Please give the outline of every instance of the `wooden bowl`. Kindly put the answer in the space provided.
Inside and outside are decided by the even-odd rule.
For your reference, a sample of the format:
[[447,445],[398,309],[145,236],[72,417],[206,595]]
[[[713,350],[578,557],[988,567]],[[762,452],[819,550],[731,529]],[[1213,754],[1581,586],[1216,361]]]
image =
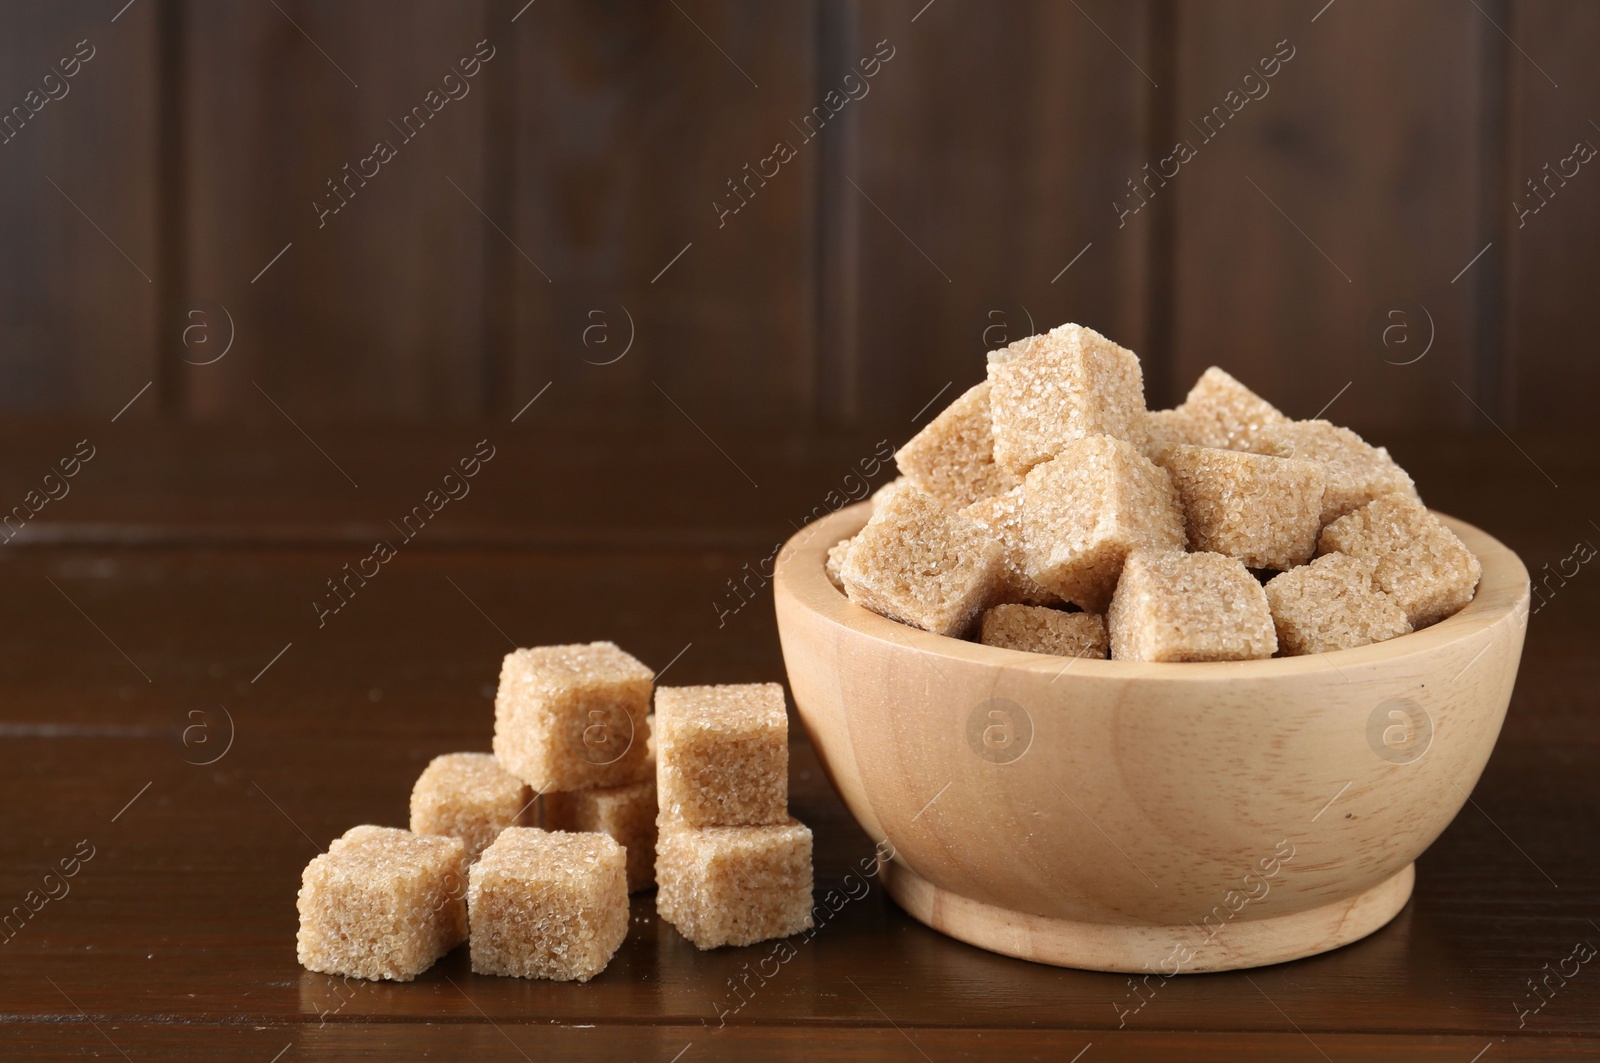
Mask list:
[[822,565],[827,548],[860,529],[871,512],[865,502],[816,521],[787,542],[776,564],[774,590],[783,653],[799,715],[838,793],[879,848],[885,888],[917,920],[972,945],[1024,959],[1086,969],[1171,974],[1265,965],[1323,952],[1365,937],[1391,920],[1411,896],[1414,862],[1459,812],[1488,760],[1508,705],[1520,657],[1530,600],[1527,571],[1513,552],[1477,528],[1442,517],[1483,563],[1483,578],[1472,603],[1444,622],[1384,643],[1328,654],[1233,663],[1159,663],[1069,659],[983,646],[919,631],[855,606],[828,582]]

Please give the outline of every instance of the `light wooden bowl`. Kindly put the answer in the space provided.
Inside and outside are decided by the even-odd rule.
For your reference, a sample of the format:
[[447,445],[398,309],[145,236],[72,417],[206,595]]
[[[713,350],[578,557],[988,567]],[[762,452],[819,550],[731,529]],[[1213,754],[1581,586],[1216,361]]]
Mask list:
[[859,823],[893,858],[881,861],[886,889],[915,919],[963,941],[1010,956],[1070,967],[1165,974],[1258,966],[1316,954],[1370,935],[1396,915],[1411,895],[1414,862],[1461,809],[1493,750],[1517,673],[1530,601],[1527,571],[1511,550],[1471,525],[1443,517],[1482,562],[1483,578],[1472,603],[1442,623],[1385,643],[1329,654],[1234,663],[1157,663],[1068,659],[982,646],[922,632],[856,607],[830,584],[822,567],[827,548],[861,528],[871,511],[865,502],[815,522],[789,541],[777,561],[773,585],[782,649],[799,714],[833,784]]

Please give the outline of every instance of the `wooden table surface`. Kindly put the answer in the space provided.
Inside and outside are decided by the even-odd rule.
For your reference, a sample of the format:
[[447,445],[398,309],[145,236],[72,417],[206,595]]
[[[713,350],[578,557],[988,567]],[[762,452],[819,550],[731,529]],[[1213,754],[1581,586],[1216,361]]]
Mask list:
[[[783,679],[769,590],[730,592],[797,525],[860,492],[852,477],[879,445],[873,437],[697,432],[685,422],[613,432],[560,431],[524,423],[403,430],[313,429],[314,443],[282,422],[205,429],[59,422],[1,429],[0,509],[21,501],[84,438],[96,455],[0,552],[6,638],[0,645],[0,908],[38,907],[0,946],[0,1052],[31,1058],[274,1060],[380,1058],[697,1060],[763,1058],[941,1060],[966,1058],[1455,1061],[1600,1057],[1600,964],[1551,976],[1600,945],[1600,656],[1600,574],[1582,564],[1535,614],[1506,729],[1470,804],[1419,863],[1417,894],[1392,925],[1350,948],[1277,968],[1177,978],[1118,1024],[1133,997],[1127,977],[1029,965],[950,941],[904,916],[877,887],[849,904],[722,1025],[717,1014],[764,948],[699,952],[655,919],[652,895],[635,897],[630,935],[608,969],[586,986],[473,976],[463,947],[411,984],[351,983],[303,971],[294,960],[295,896],[303,864],[351,824],[405,824],[410,783],[434,754],[489,746],[498,660],[511,646],[611,638],[678,683]],[[1480,525],[1515,548],[1535,574],[1558,570],[1580,540],[1600,542],[1599,468],[1592,443],[1489,435],[1394,442],[1431,504]],[[311,603],[484,437],[496,449],[477,477],[338,612],[319,619]],[[791,769],[793,812],[815,829],[818,896],[873,850],[828,786],[797,727]],[[46,878],[65,859],[76,875]]]

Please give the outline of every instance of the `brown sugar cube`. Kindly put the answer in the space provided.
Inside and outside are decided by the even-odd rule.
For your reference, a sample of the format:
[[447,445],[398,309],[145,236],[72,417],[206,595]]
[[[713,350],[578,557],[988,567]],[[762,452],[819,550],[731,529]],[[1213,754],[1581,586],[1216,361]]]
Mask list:
[[657,789],[661,819],[696,827],[778,824],[787,821],[788,733],[783,687],[777,683],[709,686],[661,687],[655,696],[658,727]]
[[827,550],[824,565],[825,573],[832,584],[843,593],[844,587],[842,576],[842,568],[850,547],[854,541],[852,537],[842,540]]
[[1373,562],[1373,585],[1392,596],[1416,630],[1448,617],[1470,602],[1482,573],[1481,564],[1455,534],[1417,500],[1403,495],[1389,495],[1378,499],[1329,524],[1323,530],[1317,547],[1321,553],[1341,552]]
[[964,514],[984,527],[988,533],[1002,547],[1005,575],[999,595],[1002,601],[1034,605],[1052,605],[1061,603],[1060,597],[1040,585],[1028,574],[1026,543],[1023,528],[1024,490],[1019,486],[1002,494],[979,500],[963,510]]
[[1216,552],[1239,558],[1249,567],[1285,570],[1308,560],[1315,552],[1326,476],[1322,463],[1206,447],[1175,445],[1163,449],[1154,459],[1169,472],[1182,500],[1189,545],[1195,550]]
[[812,926],[812,833],[806,826],[792,820],[780,825],[706,828],[664,827],[656,849],[657,913],[701,950],[730,945],[740,946],[791,935]]
[[[1002,365],[1051,349],[1058,343],[1053,334],[1056,330],[1048,332],[1032,335],[1011,343],[1002,348],[988,351],[986,357],[986,374],[991,384]],[[1069,327],[1064,324],[1061,329]]]
[[400,829],[364,825],[352,828],[304,868],[297,904],[299,916],[297,950],[299,962],[310,971],[368,979],[412,980],[467,937],[466,887],[468,874],[466,849],[459,838],[419,835]]
[[1096,434],[1068,444],[1057,458],[1032,470],[1025,481],[1023,513],[1029,575],[1041,585],[1091,613],[1103,613],[1111,599],[1125,558],[1135,548],[1182,548],[1185,543],[1182,507],[1169,475],[1126,441]]
[[1156,661],[1229,661],[1272,657],[1277,647],[1273,620],[1263,588],[1238,559],[1211,552],[1140,551],[1128,557],[1107,617],[1113,659]]
[[856,536],[840,573],[850,601],[894,620],[938,634],[960,637],[968,631],[980,612],[999,595],[1005,578],[1002,550],[981,525],[912,485],[896,491],[876,509],[871,520]]
[[654,674],[646,666],[608,641],[586,644],[517,649],[504,658],[495,705],[496,715],[493,751],[503,767],[538,791],[570,790],[637,782],[648,776],[643,726],[650,702]]
[[1286,416],[1220,368],[1212,366],[1203,373],[1176,411],[1180,416],[1166,419],[1165,425],[1158,422],[1158,429],[1187,436],[1174,442],[1227,449],[1245,449],[1264,426],[1289,421]]
[[544,794],[544,830],[601,833],[613,839],[626,850],[626,886],[630,893],[654,886],[654,853],[657,831],[657,785],[653,778],[644,782],[615,787]]
[[624,849],[605,834],[549,832],[537,828],[515,827],[506,829],[471,868],[468,894],[471,963],[474,973],[585,982],[604,969],[624,939],[629,921]]
[[1363,646],[1408,633],[1413,629],[1404,612],[1390,596],[1372,586],[1372,563],[1340,553],[1330,553],[1273,578],[1263,587],[1273,616],[1280,655],[1312,654]]
[[969,389],[942,411],[895,454],[896,463],[902,475],[944,502],[958,508],[1009,489],[1019,482],[1017,477],[994,463],[989,404],[990,384],[986,381]]
[[504,827],[527,825],[534,795],[522,781],[504,770],[490,753],[456,753],[435,757],[415,782],[410,801],[410,829],[417,834],[457,836],[465,844],[469,862],[476,859]]
[[990,399],[994,461],[1018,476],[1057,455],[1066,444],[1089,435],[1105,435],[1142,442],[1144,427],[1144,399],[1142,374],[1137,356],[1090,329],[1068,324],[1010,346],[1017,352],[997,360],[992,354]]
[[1324,525],[1383,495],[1396,493],[1417,497],[1416,488],[1410,476],[1391,458],[1386,449],[1369,445],[1357,433],[1322,420],[1269,423],[1256,432],[1248,449],[1256,453],[1318,461],[1324,465],[1326,481],[1321,520]]
[[1204,440],[1214,437],[1214,433],[1208,431],[1205,423],[1192,413],[1181,408],[1164,410],[1147,411],[1144,417],[1144,443],[1142,448],[1145,454],[1152,457],[1166,447],[1177,444],[1206,445]]
[[1109,646],[1105,620],[1101,615],[1089,613],[1070,613],[1055,609],[1018,604],[1002,604],[988,610],[982,618],[980,642],[987,645],[1036,653],[1075,657],[1106,658]]
[[654,778],[654,765],[657,755],[657,745],[655,735],[655,716],[653,712],[646,716],[647,752],[647,758],[650,763],[650,777]]
[[914,485],[908,477],[899,476],[881,486],[868,498],[874,512],[881,508],[892,496],[902,489]]

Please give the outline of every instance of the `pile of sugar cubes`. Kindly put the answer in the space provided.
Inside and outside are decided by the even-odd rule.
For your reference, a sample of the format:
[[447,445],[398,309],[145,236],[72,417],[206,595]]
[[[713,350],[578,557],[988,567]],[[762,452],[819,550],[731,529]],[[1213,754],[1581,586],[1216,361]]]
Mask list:
[[657,886],[657,914],[702,950],[787,936],[812,926],[812,832],[788,815],[786,707],[780,684],[655,687],[652,670],[610,642],[518,649],[505,657],[497,694],[493,753],[453,753],[434,758],[418,779],[411,795],[410,830],[365,825],[354,827],[306,866],[299,895],[298,961],[312,971],[370,979],[411,980],[465,940],[475,973],[585,982],[606,967],[628,932],[630,893]]
[[1293,421],[1219,368],[1207,369],[1177,409],[1146,411],[1139,358],[1091,329],[1070,323],[989,353],[987,379],[965,392],[897,452],[900,476],[873,495],[873,514],[864,529],[827,551],[826,574],[851,601],[891,619],[935,633],[1028,652],[1147,661],[1226,661],[1334,651],[1390,639],[1447,618],[1472,600],[1482,567],[1458,537],[1422,504],[1410,477],[1384,450],[1325,420]]

